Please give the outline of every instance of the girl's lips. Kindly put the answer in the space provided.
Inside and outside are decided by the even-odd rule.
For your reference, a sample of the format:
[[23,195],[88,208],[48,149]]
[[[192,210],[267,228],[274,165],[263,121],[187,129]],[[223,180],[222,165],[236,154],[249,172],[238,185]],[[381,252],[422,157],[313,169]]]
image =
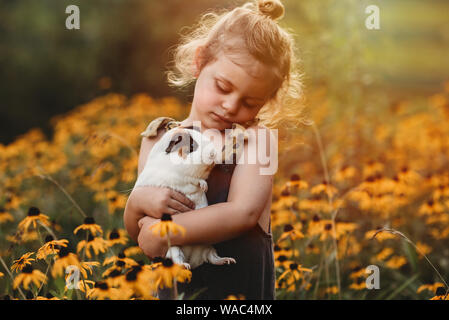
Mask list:
[[211,114],[213,115],[215,119],[219,120],[227,124],[231,124],[231,121],[229,121],[222,117],[214,113]]

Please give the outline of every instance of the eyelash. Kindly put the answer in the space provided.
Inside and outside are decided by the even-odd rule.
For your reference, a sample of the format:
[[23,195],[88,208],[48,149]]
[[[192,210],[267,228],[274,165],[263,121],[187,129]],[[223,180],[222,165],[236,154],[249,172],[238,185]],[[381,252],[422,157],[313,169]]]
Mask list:
[[[218,81],[216,81],[215,84],[216,88],[221,92],[225,94],[228,93],[230,92],[223,89],[218,85]],[[253,108],[254,106],[251,105],[245,102],[244,101],[244,105],[249,108]]]

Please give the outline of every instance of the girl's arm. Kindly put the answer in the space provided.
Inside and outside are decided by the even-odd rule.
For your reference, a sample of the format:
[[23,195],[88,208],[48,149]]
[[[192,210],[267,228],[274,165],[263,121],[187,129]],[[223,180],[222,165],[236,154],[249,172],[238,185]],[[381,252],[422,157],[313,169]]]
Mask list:
[[[173,222],[184,227],[186,231],[185,236],[177,235],[170,235],[171,245],[212,244],[233,238],[252,228],[257,224],[261,214],[271,196],[274,172],[262,175],[259,169],[270,167],[275,162],[277,167],[277,141],[270,141],[269,129],[263,128],[262,130],[267,130],[265,145],[270,163],[265,166],[258,161],[254,164],[248,164],[248,150],[255,150],[253,143],[257,144],[257,139],[251,139],[244,146],[245,163],[239,164],[235,167],[229,190],[228,201],[224,203],[219,203],[203,208],[178,214],[172,216]],[[167,240],[154,235],[148,227],[159,220],[146,217],[142,222],[142,228],[138,238],[139,245],[146,255],[153,257],[165,255],[167,248]]]

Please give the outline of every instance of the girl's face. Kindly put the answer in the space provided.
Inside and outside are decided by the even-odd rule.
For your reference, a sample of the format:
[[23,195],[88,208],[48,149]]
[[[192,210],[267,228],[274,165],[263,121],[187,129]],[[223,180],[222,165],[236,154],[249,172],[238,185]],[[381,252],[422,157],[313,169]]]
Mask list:
[[[199,73],[195,88],[191,111],[189,118],[190,121],[201,121],[201,126],[205,129],[215,128],[213,129],[223,130],[231,127],[232,123],[237,123],[242,124],[255,118],[262,107],[272,96],[276,89],[274,73],[271,69],[250,56],[241,56],[236,59],[230,60],[225,54],[220,54],[215,60],[207,64]],[[196,65],[199,65],[198,60]],[[240,62],[243,63],[241,67]]]

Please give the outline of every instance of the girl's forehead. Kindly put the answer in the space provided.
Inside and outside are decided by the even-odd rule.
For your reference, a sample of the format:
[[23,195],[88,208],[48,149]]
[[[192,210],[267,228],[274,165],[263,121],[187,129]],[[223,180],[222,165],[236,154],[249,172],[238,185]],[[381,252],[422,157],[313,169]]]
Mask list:
[[236,86],[245,86],[250,82],[253,87],[257,87],[263,90],[268,90],[274,86],[275,82],[275,74],[273,68],[264,64],[248,54],[239,53],[241,54],[219,54],[216,58],[213,65],[213,70],[214,74],[227,80]]

